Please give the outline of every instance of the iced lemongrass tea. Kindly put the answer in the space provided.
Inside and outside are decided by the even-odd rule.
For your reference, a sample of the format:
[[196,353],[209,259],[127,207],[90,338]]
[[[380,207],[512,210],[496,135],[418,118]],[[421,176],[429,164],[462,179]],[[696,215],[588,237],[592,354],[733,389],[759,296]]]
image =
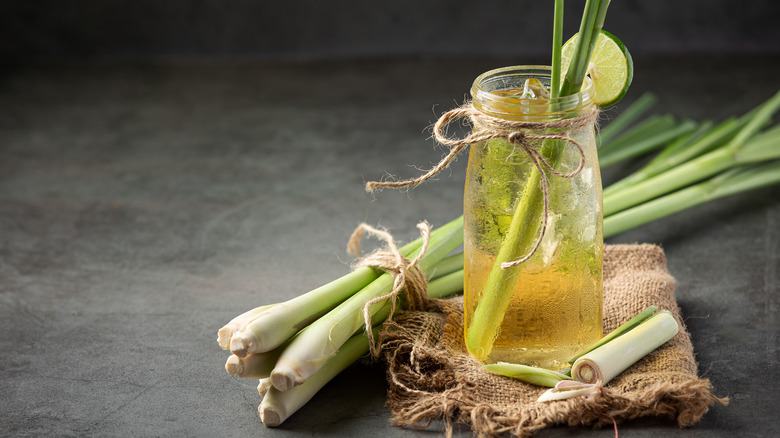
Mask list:
[[[580,126],[565,135],[582,147],[582,154],[571,142],[550,137],[562,132],[567,120],[577,121],[594,108],[588,83],[579,94],[551,99],[545,90],[549,85],[549,67],[509,67],[488,72],[477,78],[472,89],[473,106],[485,115],[502,120],[543,123],[530,126],[554,127],[524,132],[525,144],[540,152],[541,157],[560,174],[577,173],[570,178],[558,176],[548,171],[542,176],[529,153],[517,143],[500,137],[471,145],[464,197],[464,271],[464,334],[468,350],[477,359],[490,363],[502,361],[532,365],[553,369],[567,367],[566,361],[584,347],[598,340],[602,335],[602,256],[603,252],[601,186],[593,123]],[[503,269],[500,264],[518,259],[533,251],[531,258],[516,266]],[[543,180],[547,187],[546,223]],[[533,252],[545,222],[543,238]],[[584,166],[576,173],[584,154]]]

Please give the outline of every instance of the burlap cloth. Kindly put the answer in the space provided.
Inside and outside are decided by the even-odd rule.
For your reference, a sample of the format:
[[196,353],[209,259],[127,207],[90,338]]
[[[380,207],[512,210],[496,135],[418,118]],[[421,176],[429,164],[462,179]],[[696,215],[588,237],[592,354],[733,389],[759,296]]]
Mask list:
[[714,397],[710,381],[699,378],[690,336],[685,328],[675,297],[675,280],[667,270],[663,249],[654,245],[609,245],[604,250],[604,306],[603,327],[606,334],[650,305],[669,310],[680,325],[680,331],[674,338],[611,381],[597,395],[537,404],[536,399],[547,389],[486,372],[465,351],[462,332],[462,298],[437,301],[438,308],[427,312],[402,312],[387,326],[382,336],[383,358],[387,363],[389,388],[388,403],[394,424],[424,428],[441,420],[450,436],[453,423],[467,424],[479,436],[511,435],[528,436],[538,429],[559,425],[586,425],[595,427],[645,416],[657,416],[676,419],[680,426],[694,425],[715,402],[725,404],[727,400]]

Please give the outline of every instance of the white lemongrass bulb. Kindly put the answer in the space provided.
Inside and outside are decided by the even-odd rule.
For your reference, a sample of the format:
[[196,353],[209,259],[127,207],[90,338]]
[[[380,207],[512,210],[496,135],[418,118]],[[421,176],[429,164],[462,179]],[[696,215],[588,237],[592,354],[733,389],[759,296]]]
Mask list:
[[258,379],[270,377],[272,371],[282,351],[282,347],[268,352],[256,354],[251,354],[243,357],[239,357],[235,355],[231,355],[226,361],[225,368],[228,373],[233,376],[243,378],[256,378]]
[[237,316],[229,322],[218,331],[218,343],[223,350],[229,350],[231,340],[234,334],[239,331],[253,320],[263,315],[271,308],[278,305],[279,303],[267,305],[257,307]]
[[592,351],[576,360],[572,368],[572,378],[580,382],[605,384],[645,356],[666,342],[677,334],[679,327],[673,316],[667,311],[660,311],[627,333]]

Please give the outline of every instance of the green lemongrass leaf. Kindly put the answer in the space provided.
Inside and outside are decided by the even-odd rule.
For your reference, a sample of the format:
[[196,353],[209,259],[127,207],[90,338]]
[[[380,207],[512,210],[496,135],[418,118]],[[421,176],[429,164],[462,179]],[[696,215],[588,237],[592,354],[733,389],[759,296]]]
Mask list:
[[694,131],[678,138],[674,141],[669,143],[664,149],[651,160],[651,163],[656,160],[663,160],[672,156],[676,157],[685,154],[689,154],[693,157],[707,151],[701,151],[695,146],[713,130],[713,122],[708,120],[700,123]]
[[643,180],[711,151],[727,143],[743,125],[736,118],[730,118],[708,130],[709,123],[702,124],[703,129],[692,136],[689,142],[671,147],[661,152],[645,166],[632,174],[635,182]]
[[599,148],[599,155],[615,151],[633,143],[667,130],[675,125],[675,120],[673,116],[669,115],[651,115],[615,138],[615,139],[608,142],[602,142]]
[[650,306],[645,309],[605,336],[595,343],[589,346],[568,361],[573,364],[578,358],[628,332],[640,324],[655,313],[659,309],[655,306]]
[[549,387],[553,387],[561,381],[569,379],[566,376],[560,373],[542,368],[503,362],[499,362],[494,364],[483,365],[483,368],[491,372],[541,386]]
[[563,30],[564,8],[564,0],[555,0],[554,5],[554,14],[553,29],[552,48],[551,71],[551,78],[550,93],[552,98],[559,97],[560,93],[562,47],[563,43]]
[[[464,272],[462,266],[459,270],[437,278],[431,281],[428,285],[428,297],[434,299],[443,298],[463,291]],[[456,255],[462,259],[463,259],[463,253]]]
[[772,117],[780,106],[780,91],[759,107],[755,113],[751,113],[746,124],[742,128],[730,142],[728,146],[734,149],[738,149],[771,120]]
[[766,163],[735,168],[711,179],[609,216],[604,218],[603,227],[604,237],[606,238],[675,213],[686,210],[721,197],[780,183],[780,159]]
[[604,209],[603,213],[605,218],[624,210],[641,204],[712,176],[734,165],[735,163],[734,153],[726,147],[723,147],[683,164],[616,192],[609,192],[603,196]]
[[566,96],[574,94],[580,91],[584,79],[589,65],[595,43],[603,26],[607,10],[609,4],[609,0],[587,0],[583,14],[579,30],[579,37],[570,64],[561,86],[561,96]]
[[648,153],[681,136],[693,132],[696,128],[696,123],[690,120],[686,120],[674,127],[660,132],[643,140],[637,141],[616,150],[606,151],[600,155],[599,162],[602,167],[606,167],[627,159],[634,158]]
[[648,164],[622,179],[615,182],[604,188],[602,194],[610,195],[610,194],[637,183],[652,175],[652,163],[656,161],[658,157],[665,154],[668,156],[668,152],[672,150],[678,150],[695,141],[707,132],[711,127],[711,122],[704,122],[695,132],[689,133],[681,136],[670,143]]
[[712,190],[709,196],[708,200],[714,199],[764,187],[776,184],[780,184],[780,160],[775,160],[755,165],[743,166],[728,171],[712,179],[710,183]]
[[780,158],[780,124],[773,128],[758,135],[746,142],[742,148],[736,154],[736,161],[740,163],[750,163],[775,159]]
[[646,92],[636,101],[625,109],[604,128],[599,130],[598,145],[607,144],[633,123],[655,104],[657,99],[652,93]]
[[463,269],[464,262],[462,253],[457,253],[444,258],[431,269],[431,275],[429,280],[433,280]]

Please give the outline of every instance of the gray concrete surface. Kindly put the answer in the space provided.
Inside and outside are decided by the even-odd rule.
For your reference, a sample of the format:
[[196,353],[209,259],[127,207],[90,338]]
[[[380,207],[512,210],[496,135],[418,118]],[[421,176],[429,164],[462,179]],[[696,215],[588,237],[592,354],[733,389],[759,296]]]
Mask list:
[[[361,182],[384,175],[410,176],[441,157],[424,129],[441,113],[461,101],[476,74],[515,61],[497,59],[473,61],[326,62],[305,64],[122,64],[118,63],[48,64],[5,68],[0,75],[0,421],[0,436],[432,436],[388,424],[382,364],[357,364],[349,368],[279,429],[267,429],[258,421],[255,382],[231,378],[222,367],[227,356],[215,343],[217,329],[232,317],[256,305],[288,299],[347,272],[346,240],[359,221],[384,225],[403,240],[415,236],[414,224],[423,218],[436,225],[460,214],[464,158],[438,179],[409,192],[364,193]],[[665,247],[670,270],[679,281],[678,298],[695,346],[701,374],[712,381],[717,395],[731,397],[730,407],[714,407],[697,426],[683,430],[667,420],[644,419],[620,426],[624,436],[777,436],[777,304],[780,239],[780,198],[775,187],[718,201],[614,237],[609,242],[655,242]],[[777,91],[778,58],[669,58],[637,58],[637,77],[626,103],[650,89],[661,98],[654,111],[713,121],[745,112]],[[539,437],[612,436],[612,429],[557,428],[539,433]],[[608,182],[637,164],[631,163],[604,173]]]

